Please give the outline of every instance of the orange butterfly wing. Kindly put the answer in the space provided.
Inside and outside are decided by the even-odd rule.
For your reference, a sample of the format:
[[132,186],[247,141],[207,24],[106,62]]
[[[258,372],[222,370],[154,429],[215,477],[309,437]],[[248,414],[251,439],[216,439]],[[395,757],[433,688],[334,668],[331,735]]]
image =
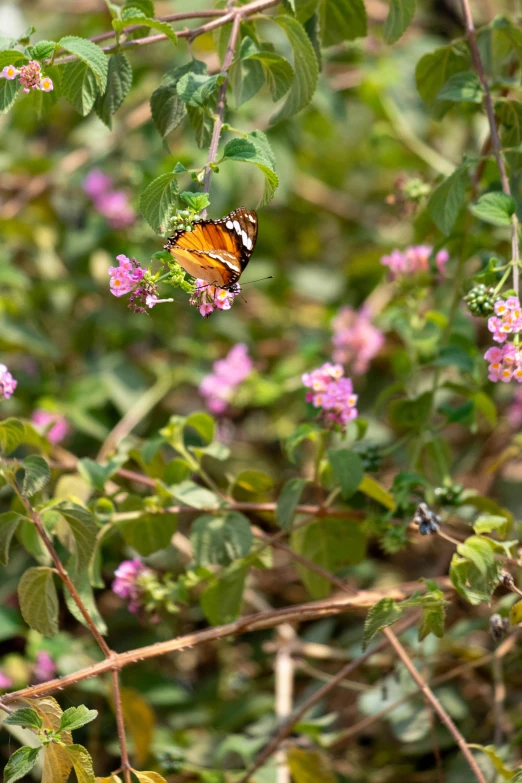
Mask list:
[[206,220],[195,223],[192,231],[179,230],[168,240],[165,247],[185,271],[196,278],[202,279],[211,284],[226,288],[236,283],[249,261],[257,240],[257,216],[255,211],[238,208],[226,216],[217,220]]

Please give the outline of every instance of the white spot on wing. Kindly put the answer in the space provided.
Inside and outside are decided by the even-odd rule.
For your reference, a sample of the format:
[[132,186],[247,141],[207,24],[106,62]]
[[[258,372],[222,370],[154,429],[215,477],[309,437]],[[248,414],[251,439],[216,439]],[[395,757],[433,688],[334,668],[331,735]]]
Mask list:
[[234,221],[233,226],[235,230],[240,235],[242,230],[238,221]]
[[226,223],[226,227],[231,230],[234,227],[234,223],[230,220],[229,219]]

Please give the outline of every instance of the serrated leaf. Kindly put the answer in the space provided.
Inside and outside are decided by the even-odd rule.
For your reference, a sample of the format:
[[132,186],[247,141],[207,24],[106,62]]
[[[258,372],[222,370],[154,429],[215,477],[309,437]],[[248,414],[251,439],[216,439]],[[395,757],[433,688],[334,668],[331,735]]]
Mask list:
[[183,191],[179,197],[181,201],[196,212],[200,212],[210,205],[210,200],[207,193],[195,193],[187,191]]
[[[64,747],[67,744],[72,744],[72,735],[68,732],[62,732],[61,737],[61,744],[51,743],[45,748],[43,766],[42,783],[67,783],[72,766],[71,761]],[[57,730],[63,710],[53,697],[49,696],[37,701],[35,708],[43,718],[44,724],[44,729]]]
[[58,45],[68,52],[75,55],[91,70],[95,77],[100,92],[103,93],[107,87],[108,68],[109,64],[108,59],[104,52],[92,42],[86,39],[74,36],[66,36],[59,40]]
[[444,636],[445,616],[445,609],[443,605],[433,608],[423,609],[419,629],[418,637],[420,641],[424,640],[431,632],[438,638],[442,638]]
[[72,763],[77,779],[77,783],[95,783],[95,779],[92,759],[88,751],[83,746],[75,744],[65,745],[64,748]]
[[95,75],[89,67],[81,61],[69,64],[64,67],[62,85],[62,91],[64,96],[73,106],[81,116],[87,116],[93,107],[99,91],[97,81]]
[[51,58],[54,51],[57,46],[57,43],[53,41],[42,40],[38,42],[33,46],[31,48],[30,46],[31,58],[41,61]]
[[175,174],[170,172],[158,177],[150,183],[141,196],[139,206],[141,212],[153,230],[158,233],[165,233],[168,220],[172,213],[176,210],[177,206],[178,182]]
[[281,108],[270,120],[271,124],[285,120],[292,116],[304,108],[310,103],[317,85],[319,68],[315,52],[312,44],[302,25],[293,17],[286,15],[280,15],[272,19],[285,31],[293,51],[294,61],[293,67],[295,76],[285,102]]
[[275,53],[266,51],[261,51],[250,56],[249,60],[259,61],[263,69],[265,78],[273,101],[279,100],[287,93],[291,86],[295,77],[293,66],[286,59]]
[[259,205],[264,205],[270,202],[278,185],[278,178],[275,172],[275,158],[265,134],[260,131],[255,131],[248,134],[247,139],[234,139],[228,142],[225,146],[223,157],[225,159],[246,162],[256,165],[265,175],[265,186],[263,196]]
[[13,106],[20,88],[18,80],[8,80],[3,77],[0,81],[0,113],[6,113]]
[[243,514],[231,511],[223,516],[202,515],[195,520],[192,526],[190,538],[197,566],[219,565],[227,566],[236,560],[247,556],[250,552],[252,546],[253,538],[249,521]]
[[178,42],[176,34],[172,27],[169,23],[150,17],[144,15],[140,13],[127,13],[120,19],[113,19],[112,24],[114,31],[121,32],[127,27],[137,25],[141,25],[145,27],[153,29],[165,35],[176,45]]
[[32,455],[25,458],[23,462],[24,474],[22,489],[22,495],[26,498],[30,498],[34,495],[42,490],[46,486],[50,479],[51,475],[49,466],[47,462],[43,457],[36,455]]
[[[357,564],[363,560],[366,554],[367,542],[366,536],[359,525],[350,520],[335,518],[323,518],[303,527],[297,529],[292,533],[291,542],[292,548],[299,554],[331,573],[335,573],[345,566]],[[303,582],[313,598],[326,598],[332,591],[333,587],[330,580],[298,563],[297,569]]]
[[212,117],[210,117],[204,109],[191,106],[187,106],[187,113],[190,124],[194,132],[197,145],[201,148],[209,146],[214,124]]
[[471,71],[464,71],[453,74],[443,86],[437,95],[437,100],[443,101],[481,103],[484,97],[484,90],[477,75]]
[[[67,570],[70,578],[73,583],[82,602],[99,632],[103,635],[107,635],[107,627],[103,619],[98,610],[91,585],[89,573],[89,566],[84,566],[81,570],[78,566],[77,556],[75,552],[69,559],[67,563]],[[67,589],[65,589],[64,594],[66,605],[69,611],[77,621],[88,627],[87,623],[76,603]]]
[[447,178],[442,182],[432,194],[429,200],[427,207],[429,213],[441,232],[448,235],[451,231],[459,213],[464,203],[466,187],[469,181],[467,164],[459,167]]
[[23,442],[25,432],[24,425],[17,419],[10,417],[0,423],[0,447],[3,453],[7,456]]
[[3,70],[4,66],[22,64],[29,59],[21,51],[14,49],[7,49],[0,52],[0,70]]
[[72,731],[77,729],[96,719],[99,713],[95,710],[90,710],[83,705],[76,707],[71,707],[64,711],[60,718],[59,731]]
[[14,533],[15,533],[22,518],[20,514],[11,511],[0,514],[0,564],[3,566],[7,566],[10,546]]
[[222,82],[222,74],[210,76],[206,74],[203,74],[190,70],[180,77],[176,85],[176,89],[181,99],[186,106],[199,107],[206,107],[212,100],[215,96],[219,87]]
[[364,470],[361,458],[357,453],[349,449],[340,449],[328,451],[328,459],[341,490],[342,498],[347,499],[353,495],[358,488],[364,476]]
[[367,19],[365,6],[363,0],[322,0],[319,9],[320,24],[323,46],[331,46],[349,40],[367,36]]
[[91,513],[86,509],[74,503],[70,503],[65,501],[58,504],[54,507],[65,519],[73,535],[75,542],[75,547],[78,563],[80,569],[88,565],[94,551],[98,529],[95,521]]
[[516,213],[516,205],[514,199],[508,195],[498,191],[487,193],[480,197],[476,203],[470,206],[470,210],[472,214],[487,223],[499,226],[510,226],[512,222],[511,217]]
[[121,531],[126,543],[144,557],[148,556],[159,550],[167,548],[177,527],[177,516],[173,514],[144,514],[137,519],[125,520],[117,523],[117,527]]
[[464,44],[453,44],[440,48],[431,53],[424,55],[418,62],[415,73],[417,88],[424,102],[431,107],[436,117],[441,117],[449,104],[444,104],[437,100],[437,96],[444,85],[453,74],[463,71],[468,70],[470,63],[470,56],[468,47]]
[[151,17],[155,17],[155,8],[153,0],[125,0],[122,7],[122,13],[132,13],[133,9],[141,13],[146,16]]
[[276,514],[276,520],[279,526],[284,530],[291,531],[295,511],[307,482],[305,478],[292,478],[287,481],[282,489],[277,503]]
[[391,625],[399,619],[402,615],[403,611],[392,598],[383,598],[369,610],[364,626],[363,639],[363,650],[366,648],[369,642],[379,631]]
[[247,571],[246,567],[233,564],[227,571],[223,572],[213,579],[208,586],[202,593],[200,599],[201,607],[206,617],[211,624],[216,626],[233,622],[240,614]]
[[394,43],[399,40],[411,23],[414,17],[416,8],[416,4],[415,0],[390,0],[389,12],[383,27],[383,35],[386,42],[390,44]]
[[16,710],[13,714],[8,715],[4,722],[6,724],[35,729],[37,732],[43,725],[43,721],[40,715],[32,708],[27,707]]
[[112,128],[112,117],[120,107],[128,94],[132,85],[132,79],[133,77],[131,64],[125,54],[120,53],[110,56],[108,69],[107,84],[104,94],[96,96],[95,105],[95,110],[98,116],[108,128]]
[[165,85],[158,88],[152,93],[150,101],[151,111],[153,121],[160,135],[164,138],[176,128],[177,128],[187,113],[185,106],[178,93],[175,85]]
[[29,569],[22,575],[18,587],[18,596],[20,604],[20,608],[23,618],[30,627],[46,636],[54,636],[58,630],[58,598],[54,580],[53,569],[46,567],[35,567]]
[[23,746],[13,753],[9,759],[4,769],[3,776],[4,783],[13,783],[28,774],[33,768],[36,763],[41,747],[32,748],[27,746]]

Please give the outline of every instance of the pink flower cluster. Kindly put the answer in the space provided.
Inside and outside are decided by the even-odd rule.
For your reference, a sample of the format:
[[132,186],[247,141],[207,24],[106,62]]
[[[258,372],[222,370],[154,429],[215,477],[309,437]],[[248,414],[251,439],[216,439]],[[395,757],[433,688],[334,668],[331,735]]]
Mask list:
[[488,379],[495,382],[501,381],[507,383],[513,379],[522,384],[522,350],[517,346],[512,343],[507,343],[501,347],[493,346],[486,351],[484,358],[489,362],[488,371]]
[[212,372],[203,379],[199,387],[200,394],[205,398],[207,407],[212,413],[219,415],[225,412],[236,389],[250,374],[253,368],[253,363],[248,354],[248,347],[241,343],[235,345],[224,359],[219,360],[214,363]]
[[110,282],[111,293],[116,297],[120,297],[128,293],[143,279],[145,272],[135,259],[130,259],[122,253],[115,258],[119,263],[119,267],[110,267],[108,273],[111,279]]
[[6,690],[12,687],[13,683],[11,678],[7,675],[0,669],[0,690]]
[[320,414],[325,425],[330,426],[338,425],[345,430],[349,422],[356,418],[358,414],[356,407],[357,395],[353,394],[353,385],[350,378],[343,377],[343,370],[342,365],[327,363],[309,373],[303,374],[302,379],[304,386],[311,390],[306,393],[306,401],[312,403],[314,407],[320,409]]
[[29,93],[33,89],[37,89],[48,93],[54,89],[53,83],[51,79],[42,75],[40,63],[36,61],[32,61],[18,69],[13,65],[6,65],[0,73],[0,77],[5,79],[11,81],[18,77],[20,85],[22,86],[25,93]]
[[98,213],[105,217],[110,227],[117,230],[128,227],[134,223],[136,215],[129,202],[127,193],[113,188],[113,179],[99,169],[92,169],[83,182],[83,189],[92,201],[94,206]]
[[349,307],[343,307],[332,321],[332,327],[334,332],[333,341],[334,348],[333,355],[333,361],[343,364],[350,364],[355,374],[361,374],[366,372],[370,362],[380,351],[384,343],[384,335],[372,322],[369,314],[365,308],[361,308],[358,312]]
[[513,430],[518,430],[522,424],[522,388],[516,389],[516,391],[511,404],[507,410],[507,419]]
[[69,425],[66,418],[60,414],[47,411],[43,409],[36,409],[31,416],[31,421],[45,433],[50,443],[55,444],[59,443],[64,440],[69,432]]
[[495,315],[488,319],[488,330],[493,333],[493,339],[497,342],[505,342],[509,334],[519,334],[522,330],[522,314],[521,305],[518,297],[514,296],[510,296],[505,300],[499,299],[494,306]]
[[196,288],[190,299],[190,304],[199,308],[200,314],[204,317],[208,317],[215,309],[226,310],[230,309],[236,296],[240,294],[240,285],[236,284],[227,289],[218,287],[214,285],[208,284],[205,280],[197,279],[195,283]]
[[13,377],[6,366],[0,363],[0,398],[9,399],[14,392],[17,386],[17,381]]
[[141,599],[143,591],[139,583],[139,578],[144,575],[154,573],[137,558],[132,560],[122,561],[115,573],[115,578],[112,585],[113,592],[121,598],[129,600],[128,608],[131,613],[137,614],[141,606]]
[[[394,250],[391,254],[381,257],[381,264],[388,267],[391,273],[392,279],[402,276],[408,276],[422,272],[429,271],[429,260],[433,252],[433,248],[428,245],[420,245],[416,246],[409,246],[404,251]],[[435,261],[439,272],[441,276],[445,277],[445,266],[449,259],[449,253],[445,250],[440,250],[435,257]]]
[[56,675],[57,669],[55,664],[50,654],[46,651],[39,651],[36,656],[36,661],[33,670],[33,680],[38,683],[45,682],[51,679]]

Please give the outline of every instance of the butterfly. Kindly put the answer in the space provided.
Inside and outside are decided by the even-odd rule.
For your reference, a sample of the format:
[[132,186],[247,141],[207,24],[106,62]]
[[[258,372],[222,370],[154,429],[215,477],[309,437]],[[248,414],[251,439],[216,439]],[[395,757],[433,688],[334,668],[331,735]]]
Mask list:
[[256,212],[240,207],[224,217],[214,220],[204,220],[194,223],[192,231],[181,229],[173,234],[164,246],[185,271],[194,277],[205,280],[209,284],[228,289],[236,284],[251,258],[257,239],[258,225]]

